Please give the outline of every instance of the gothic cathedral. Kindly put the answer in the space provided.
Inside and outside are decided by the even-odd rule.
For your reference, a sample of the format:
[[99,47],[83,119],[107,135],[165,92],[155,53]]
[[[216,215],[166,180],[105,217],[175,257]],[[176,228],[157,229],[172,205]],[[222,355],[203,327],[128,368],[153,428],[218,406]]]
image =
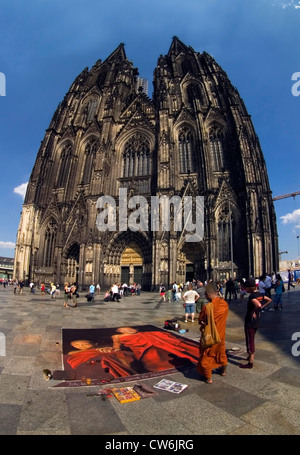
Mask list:
[[[232,276],[240,278],[278,270],[278,240],[275,215],[265,162],[250,116],[237,90],[232,85],[227,75],[209,54],[196,52],[174,36],[168,54],[159,57],[153,78],[153,95],[151,100],[138,84],[138,71],[126,57],[123,43],[104,61],[98,60],[89,71],[87,67],[75,80],[54,114],[38,152],[27,189],[17,236],[15,256],[15,278],[40,282],[77,282],[80,288],[87,288],[93,281],[105,288],[115,282],[140,283],[144,290],[155,290],[160,283],[184,282],[193,278],[202,280],[222,280]],[[112,197],[117,205],[121,188],[129,200],[134,196],[143,196],[148,202],[154,196],[204,197],[203,237],[195,242],[186,242],[186,230],[164,229],[145,229],[99,230],[95,222],[99,213],[98,198],[105,195]],[[174,211],[170,205],[170,219],[174,218]]]

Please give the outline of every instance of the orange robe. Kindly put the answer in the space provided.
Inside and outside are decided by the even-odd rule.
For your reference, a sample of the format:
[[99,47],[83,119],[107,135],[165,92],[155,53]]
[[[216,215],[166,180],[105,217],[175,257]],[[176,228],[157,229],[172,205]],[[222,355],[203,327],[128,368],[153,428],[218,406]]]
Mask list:
[[98,357],[103,368],[108,367],[111,374],[115,377],[126,376],[139,373],[133,366],[136,361],[140,362],[144,370],[149,372],[154,371],[161,371],[169,369],[181,363],[179,359],[185,359],[189,361],[193,364],[196,364],[198,359],[198,346],[191,340],[173,336],[166,332],[152,331],[154,332],[139,332],[132,334],[124,334],[120,336],[121,350],[113,351],[110,353],[101,353],[96,349],[91,349],[75,352],[69,355],[66,361],[74,370],[81,364],[91,359]]
[[[228,314],[229,309],[228,305],[226,301],[220,297],[215,297],[212,301],[214,315],[214,319],[216,327],[221,339],[221,342],[209,348],[202,349],[200,345],[199,352],[199,361],[197,367],[197,371],[203,376],[207,379],[211,377],[213,369],[227,365],[227,358],[225,350],[225,340],[226,322]],[[207,322],[207,316],[206,307],[204,306],[199,316],[199,324],[201,320],[202,321]]]

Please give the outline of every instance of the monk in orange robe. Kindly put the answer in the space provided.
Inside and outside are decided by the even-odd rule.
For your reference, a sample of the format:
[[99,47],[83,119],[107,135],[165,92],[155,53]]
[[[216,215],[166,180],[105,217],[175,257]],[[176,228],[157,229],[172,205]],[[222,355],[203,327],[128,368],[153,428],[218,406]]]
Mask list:
[[[215,325],[221,339],[221,342],[205,349],[202,348],[200,342],[199,353],[199,361],[197,367],[197,371],[205,378],[205,382],[212,383],[212,369],[221,368],[221,375],[225,376],[226,372],[225,372],[227,364],[227,358],[225,350],[225,338],[226,322],[229,310],[228,304],[224,299],[220,297],[217,287],[214,283],[209,283],[206,288],[206,292],[205,292],[207,300],[212,303]],[[207,324],[207,310],[205,305],[199,315],[200,332]]]

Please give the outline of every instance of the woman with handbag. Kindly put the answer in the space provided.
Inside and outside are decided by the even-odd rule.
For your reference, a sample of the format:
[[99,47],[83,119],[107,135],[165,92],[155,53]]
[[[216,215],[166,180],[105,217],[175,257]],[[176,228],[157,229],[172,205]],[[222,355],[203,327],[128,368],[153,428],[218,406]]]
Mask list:
[[222,377],[226,375],[227,358],[225,350],[225,339],[226,323],[229,309],[228,304],[224,299],[220,297],[218,288],[215,283],[210,282],[206,287],[205,295],[209,303],[203,307],[199,316],[200,331],[201,333],[199,351],[199,361],[197,366],[197,370],[205,379],[205,383],[212,384],[212,370],[216,368],[220,368]]

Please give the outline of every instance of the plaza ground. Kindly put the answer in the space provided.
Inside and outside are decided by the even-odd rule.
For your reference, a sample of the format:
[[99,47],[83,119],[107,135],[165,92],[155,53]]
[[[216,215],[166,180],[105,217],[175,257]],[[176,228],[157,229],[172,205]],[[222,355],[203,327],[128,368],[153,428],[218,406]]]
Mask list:
[[[239,364],[246,362],[246,356],[243,323],[247,302],[231,301],[227,324],[226,345],[229,360],[226,377],[213,373],[213,384],[209,385],[202,381],[195,369],[188,372],[179,372],[164,377],[189,385],[180,395],[159,391],[158,396],[130,403],[121,404],[114,397],[105,401],[96,396],[88,396],[92,392],[98,392],[101,386],[70,388],[52,388],[61,381],[45,381],[42,369],[58,370],[62,369],[61,342],[61,328],[95,328],[150,324],[163,328],[164,320],[176,317],[183,328],[189,327],[189,331],[181,335],[199,341],[199,328],[197,323],[184,323],[184,311],[181,303],[159,303],[157,294],[144,292],[139,296],[126,297],[119,302],[103,302],[103,293],[97,296],[94,303],[87,303],[82,293],[77,308],[63,308],[63,295],[54,300],[48,295],[31,294],[26,287],[23,295],[14,295],[12,289],[0,286],[0,331],[5,342],[5,355],[0,355],[0,435],[104,435],[108,436],[157,435],[189,436],[198,435],[300,435],[300,362],[300,347],[292,336],[297,333],[300,339],[300,286],[283,294],[283,311],[265,311],[262,315],[262,323],[256,337],[256,351],[255,365],[252,370],[239,369]],[[158,382],[158,378],[142,379],[147,384],[152,386]],[[121,385],[134,385],[130,382]]]

